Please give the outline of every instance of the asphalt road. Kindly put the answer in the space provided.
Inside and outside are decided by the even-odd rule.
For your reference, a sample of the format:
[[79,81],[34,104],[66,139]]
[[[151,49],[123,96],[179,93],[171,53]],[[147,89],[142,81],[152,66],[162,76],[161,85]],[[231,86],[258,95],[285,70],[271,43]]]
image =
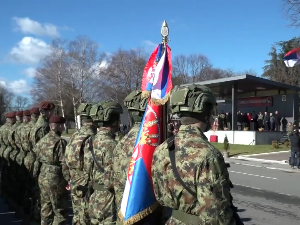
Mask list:
[[232,190],[235,205],[240,209],[239,215],[246,225],[280,225],[284,224],[289,225],[299,225],[300,217],[300,173],[293,173],[263,168],[255,166],[248,166],[232,164],[229,170],[230,172],[230,177],[235,186]]

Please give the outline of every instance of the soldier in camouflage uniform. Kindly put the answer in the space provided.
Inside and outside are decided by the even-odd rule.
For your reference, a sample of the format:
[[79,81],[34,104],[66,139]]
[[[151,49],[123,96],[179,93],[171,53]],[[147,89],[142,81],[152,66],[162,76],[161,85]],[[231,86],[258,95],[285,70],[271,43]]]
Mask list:
[[[27,110],[23,111],[23,120],[22,124],[17,127],[14,135],[15,141],[16,146],[17,146],[15,154],[15,159],[16,165],[18,166],[17,187],[16,185],[17,193],[17,203],[18,205],[22,205],[23,203],[25,192],[26,194],[25,187],[27,171],[27,170],[24,165],[24,159],[26,155],[26,153],[22,145],[22,132],[24,132],[26,127],[27,127],[30,120],[30,116],[31,116],[30,110]],[[14,152],[11,153],[11,158],[14,158],[12,156]]]
[[49,122],[50,128],[50,132],[41,139],[35,146],[35,151],[37,154],[37,158],[34,164],[34,168],[33,175],[36,176],[39,174],[38,183],[40,188],[41,208],[41,225],[53,225],[51,224],[59,225],[66,224],[68,205],[67,201],[68,197],[68,193],[66,189],[69,172],[64,162],[64,155],[67,142],[61,136],[64,129],[64,125],[66,121],[64,117],[56,115],[50,118]]
[[21,138],[22,148],[24,152],[25,158],[23,159],[23,163],[26,169],[24,186],[24,193],[25,191],[24,198],[24,205],[23,203],[24,212],[28,214],[31,213],[31,208],[33,205],[33,201],[32,197],[34,191],[33,186],[35,183],[32,175],[34,159],[33,151],[31,148],[31,144],[29,139],[30,137],[30,133],[34,126],[37,121],[40,114],[39,109],[39,107],[35,107],[29,110],[31,115],[29,119],[26,115],[24,123],[26,124],[23,127],[21,134]]
[[73,212],[73,216],[72,225],[82,225],[89,224],[87,213],[88,188],[89,174],[91,164],[91,160],[84,161],[84,155],[86,159],[87,158],[86,154],[90,154],[89,144],[93,139],[97,132],[97,128],[89,114],[92,104],[83,103],[78,107],[77,113],[80,117],[82,125],[79,131],[75,132],[71,137],[66,149],[65,156],[65,162],[69,170],[70,176],[71,195]]
[[27,152],[26,156],[24,160],[24,164],[26,168],[29,172],[32,172],[34,160],[33,150],[31,148],[32,146],[30,140],[30,133],[33,133],[33,130],[36,123],[38,119],[40,114],[39,109],[39,107],[35,107],[30,110],[31,116],[31,117],[30,121],[26,127],[26,128],[22,134],[22,142],[24,150],[25,151]]
[[10,185],[9,183],[10,171],[8,167],[9,167],[9,163],[4,156],[4,154],[6,151],[6,149],[9,149],[10,152],[10,144],[8,138],[11,128],[12,128],[16,121],[16,112],[9,112],[5,114],[6,119],[6,123],[5,128],[1,130],[1,136],[4,143],[2,147],[1,145],[1,155],[2,159],[1,170],[1,193],[7,197],[9,186]]
[[181,113],[181,126],[177,135],[168,139],[157,148],[153,155],[152,168],[152,174],[155,196],[159,203],[173,209],[171,217],[166,224],[173,225],[195,224],[226,225],[236,225],[234,214],[231,204],[230,197],[230,185],[229,174],[222,155],[207,139],[203,132],[209,131],[212,121],[212,113],[216,104],[216,100],[210,89],[204,86],[192,85],[184,87],[175,87],[171,94],[170,107],[173,113]]
[[16,114],[16,121],[15,123],[10,129],[8,137],[9,144],[3,154],[5,159],[7,160],[9,167],[9,181],[8,181],[10,186],[8,189],[8,196],[15,202],[17,202],[19,196],[17,191],[18,189],[18,170],[19,168],[15,160],[15,156],[16,156],[19,150],[18,149],[15,142],[15,137],[16,129],[22,124],[23,112],[24,111],[17,111]]
[[[49,119],[54,113],[55,106],[52,102],[44,101],[39,104],[39,107],[40,115],[34,126],[30,132],[30,147],[33,158],[33,163],[37,157],[37,153],[35,151],[35,146],[41,138],[42,138],[46,135],[47,135],[50,130],[49,123]],[[32,211],[34,220],[39,221],[40,219],[40,210],[39,197],[40,197],[39,193],[38,178],[37,180],[38,175],[37,173],[37,177],[33,179],[34,184],[32,189],[33,197],[32,195],[32,200],[34,208]]]
[[4,131],[6,127],[8,122],[6,121],[0,128],[0,168],[2,164],[2,157],[3,151],[4,151],[6,147],[5,143],[3,139],[4,135]]
[[113,152],[117,142],[115,139],[115,133],[118,132],[120,121],[120,116],[123,112],[121,105],[114,102],[104,102],[98,105],[98,110],[96,113],[90,114],[94,120],[103,122],[102,126],[99,130],[93,142],[93,148],[91,148],[91,153],[93,158],[91,170],[91,176],[92,186],[94,191],[90,198],[89,205],[89,216],[92,224],[98,225],[99,224],[115,224],[116,218],[116,210],[114,193],[113,188]]

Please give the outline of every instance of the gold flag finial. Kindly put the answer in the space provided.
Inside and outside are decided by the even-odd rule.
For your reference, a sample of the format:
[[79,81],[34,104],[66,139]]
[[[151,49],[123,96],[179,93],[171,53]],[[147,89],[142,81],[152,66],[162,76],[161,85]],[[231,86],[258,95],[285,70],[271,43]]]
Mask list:
[[167,44],[169,40],[168,37],[169,33],[169,29],[166,21],[164,19],[163,25],[162,23],[161,34],[163,38],[162,42],[165,46]]

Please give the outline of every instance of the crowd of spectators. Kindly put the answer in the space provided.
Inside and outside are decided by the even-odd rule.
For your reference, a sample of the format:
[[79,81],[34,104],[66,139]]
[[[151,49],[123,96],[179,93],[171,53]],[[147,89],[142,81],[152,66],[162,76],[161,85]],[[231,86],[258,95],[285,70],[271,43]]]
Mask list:
[[[256,131],[254,130],[275,131],[286,131],[288,122],[285,117],[281,117],[278,111],[275,111],[275,113],[269,112],[263,112],[265,113],[259,112],[258,114],[254,111],[250,113],[238,111],[237,114],[237,126],[238,130],[249,130]],[[213,129],[218,130],[232,130],[232,113],[228,112],[224,113],[223,109],[216,117],[213,125]]]

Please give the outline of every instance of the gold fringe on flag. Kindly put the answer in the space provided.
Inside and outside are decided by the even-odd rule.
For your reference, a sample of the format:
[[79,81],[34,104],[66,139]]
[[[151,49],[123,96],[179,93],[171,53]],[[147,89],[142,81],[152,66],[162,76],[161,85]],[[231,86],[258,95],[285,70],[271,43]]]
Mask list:
[[168,102],[170,95],[170,93],[162,99],[151,99],[150,102],[151,104],[158,105],[164,105]]
[[146,209],[133,216],[130,218],[125,222],[124,223],[124,218],[121,212],[118,213],[118,215],[120,219],[123,224],[124,225],[131,225],[141,220],[152,213],[158,208],[159,204],[157,201],[155,203]]
[[142,98],[149,98],[151,95],[151,91],[142,91]]

